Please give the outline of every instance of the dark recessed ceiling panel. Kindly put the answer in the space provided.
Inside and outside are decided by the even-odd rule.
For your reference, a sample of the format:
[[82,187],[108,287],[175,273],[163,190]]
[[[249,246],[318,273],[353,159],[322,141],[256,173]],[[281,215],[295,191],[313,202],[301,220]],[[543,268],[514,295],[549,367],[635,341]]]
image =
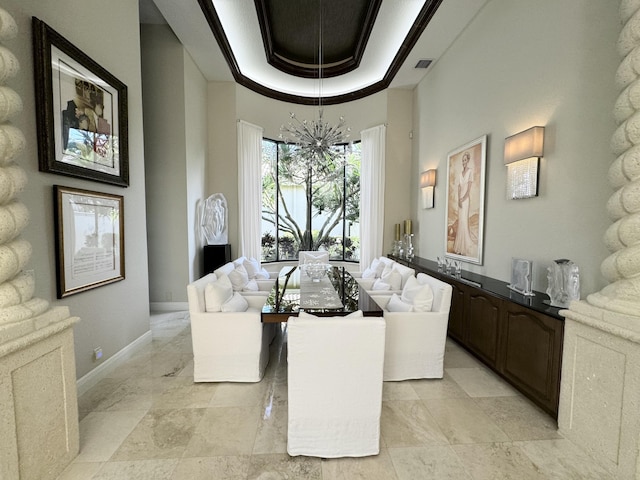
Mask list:
[[[266,57],[269,64],[275,68],[292,76],[304,78],[318,78],[319,68],[319,0],[254,0]],[[376,21],[383,0],[323,0],[322,23],[322,78],[337,77],[357,69]],[[381,91],[388,87],[443,0],[426,0],[413,24],[381,80],[358,90],[343,94],[323,97],[322,105],[338,104],[363,98]],[[309,105],[318,105],[318,98],[294,95],[265,86],[242,74],[212,0],[197,0],[237,83],[258,93],[281,101]]]
[[[268,63],[286,73],[305,78],[328,78],[346,73],[358,67],[376,18],[382,0],[302,0],[298,1],[284,0],[255,0],[255,4]],[[318,70],[322,59],[322,72]]]

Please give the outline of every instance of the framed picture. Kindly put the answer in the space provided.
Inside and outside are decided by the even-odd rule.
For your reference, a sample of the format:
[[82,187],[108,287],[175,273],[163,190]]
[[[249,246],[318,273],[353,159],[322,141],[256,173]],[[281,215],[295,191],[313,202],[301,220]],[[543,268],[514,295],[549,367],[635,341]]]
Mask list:
[[128,147],[127,90],[125,85],[42,21],[33,16],[34,68],[36,91],[36,100],[39,164],[40,171],[77,177],[125,187],[129,185]]
[[447,163],[446,219],[445,232],[445,256],[467,262],[481,265],[483,261],[483,235],[484,213],[485,171],[487,135],[485,135],[456,149],[448,154]]
[[124,246],[124,208],[122,196],[72,188],[55,185],[54,190],[56,243],[57,289],[57,297],[61,298],[121,280],[125,279]]

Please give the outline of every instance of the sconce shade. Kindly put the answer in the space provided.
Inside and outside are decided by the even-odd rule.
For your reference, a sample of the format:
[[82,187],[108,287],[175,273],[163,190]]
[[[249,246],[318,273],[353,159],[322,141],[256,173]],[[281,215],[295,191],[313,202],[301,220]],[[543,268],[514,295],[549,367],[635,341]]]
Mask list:
[[432,169],[422,172],[420,176],[420,187],[422,188],[435,186],[436,180],[436,169]]
[[538,158],[543,156],[544,136],[544,127],[539,126],[535,126],[505,139],[504,154],[504,161],[505,165],[518,161],[534,157]]

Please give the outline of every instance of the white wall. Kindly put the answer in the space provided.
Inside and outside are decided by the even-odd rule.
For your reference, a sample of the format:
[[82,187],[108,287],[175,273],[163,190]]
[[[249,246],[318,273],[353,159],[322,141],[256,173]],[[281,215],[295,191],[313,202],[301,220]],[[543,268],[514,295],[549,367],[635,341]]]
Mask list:
[[[434,210],[422,210],[418,196],[413,198],[413,211],[417,213],[418,256],[433,259],[444,253],[447,153],[484,134],[488,135],[485,206],[484,265],[465,264],[464,268],[506,281],[510,280],[511,256],[534,261],[534,289],[544,291],[547,285],[546,268],[553,259],[569,258],[580,266],[583,297],[605,285],[599,269],[607,253],[601,237],[609,224],[604,206],[612,191],[606,181],[607,168],[613,158],[608,147],[614,129],[612,110],[616,95],[613,78],[619,61],[615,49],[619,28],[618,1],[565,0],[538,0],[534,2],[514,2],[510,0],[491,0],[440,60],[430,67],[430,71],[415,91],[414,157],[413,179],[423,170],[438,168]],[[539,198],[506,201],[506,168],[503,164],[504,138],[535,125],[545,126],[545,154],[541,164]]]
[[189,55],[167,25],[141,25],[143,94],[144,104],[146,167],[150,302],[186,302],[186,285],[201,276],[201,239],[195,234],[197,200],[205,199],[207,119],[206,105],[207,83]]
[[[28,173],[29,183],[20,198],[30,211],[31,221],[21,237],[31,242],[33,249],[32,259],[27,268],[34,269],[36,277],[36,296],[50,300],[53,305],[68,305],[72,314],[82,319],[74,328],[77,376],[82,376],[98,365],[93,360],[93,348],[100,346],[103,350],[103,361],[149,331],[148,290],[144,171],[144,152],[142,138],[142,97],[140,75],[138,12],[138,0],[121,0],[117,2],[60,0],[45,2],[38,0],[4,0],[1,5],[16,19],[19,29],[19,37],[5,43],[17,56],[21,66],[20,77],[10,83],[24,101],[24,113],[14,122],[24,133],[28,141],[27,149],[17,162]],[[41,19],[128,86],[128,103],[130,187],[122,188],[85,180],[39,172],[38,167],[31,30],[31,15]],[[56,184],[125,196],[125,280],[71,296],[61,300],[56,300],[56,283],[52,186]]]

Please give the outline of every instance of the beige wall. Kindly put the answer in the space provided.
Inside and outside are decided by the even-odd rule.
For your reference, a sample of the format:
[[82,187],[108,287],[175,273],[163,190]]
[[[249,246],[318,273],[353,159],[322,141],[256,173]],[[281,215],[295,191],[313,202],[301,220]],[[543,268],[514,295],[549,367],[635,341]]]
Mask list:
[[[606,181],[607,169],[613,158],[608,145],[615,126],[611,114],[616,95],[613,81],[618,62],[615,46],[619,29],[617,1],[565,0],[541,0],[534,2],[514,2],[510,0],[491,0],[441,59],[435,64],[415,92],[413,179],[425,169],[438,168],[434,210],[421,210],[418,197],[411,197],[418,221],[417,234],[420,256],[432,259],[444,253],[444,237],[446,160],[448,152],[484,134],[488,135],[485,206],[484,265],[465,268],[509,282],[511,256],[534,261],[534,289],[546,290],[546,267],[553,259],[569,258],[580,266],[583,297],[605,284],[598,268],[607,254],[601,239],[609,223],[605,213],[605,204],[612,191]],[[539,198],[506,201],[506,168],[503,164],[504,138],[535,125],[546,126],[545,153],[541,163]]]
[[[82,376],[98,365],[93,359],[93,348],[102,346],[105,360],[149,331],[148,286],[144,177],[145,173],[142,120],[142,96],[140,76],[140,56],[137,0],[122,0],[117,2],[61,0],[46,2],[39,0],[3,0],[2,5],[17,21],[19,29],[18,37],[5,43],[17,56],[21,66],[20,76],[8,84],[18,92],[24,103],[23,114],[14,122],[24,133],[27,139],[27,149],[17,161],[28,173],[29,183],[20,198],[30,211],[31,221],[21,237],[31,242],[33,249],[32,259],[27,267],[36,271],[36,296],[51,300],[52,305],[69,305],[72,315],[81,317],[81,322],[74,326],[77,375]],[[97,182],[38,172],[31,29],[31,15],[39,17],[128,86],[128,106],[130,173],[130,187],[121,188]],[[56,280],[52,188],[54,184],[120,195],[124,195],[125,215],[125,280],[71,296],[61,300],[56,300]]]

